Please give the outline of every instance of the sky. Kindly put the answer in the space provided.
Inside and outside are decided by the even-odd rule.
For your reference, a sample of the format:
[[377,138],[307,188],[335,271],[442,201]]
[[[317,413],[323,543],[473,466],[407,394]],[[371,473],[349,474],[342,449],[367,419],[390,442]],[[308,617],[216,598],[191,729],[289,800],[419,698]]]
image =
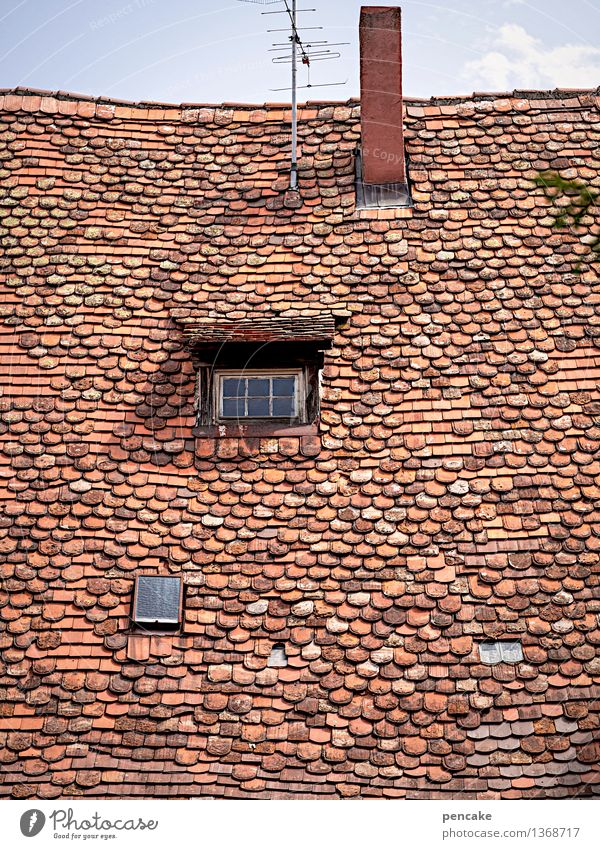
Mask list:
[[[286,40],[286,33],[266,32],[286,26],[285,14],[261,14],[284,9],[283,2],[265,4],[264,0],[49,0],[0,0],[0,88],[22,86],[133,100],[199,103],[289,101],[289,66],[272,64],[271,42]],[[600,0],[450,0],[438,2],[402,1],[404,95],[418,97],[516,89],[593,88],[600,85]],[[317,9],[299,14],[300,26],[324,28],[302,30],[302,38],[349,43],[338,48],[341,58],[312,64],[310,81],[302,68],[298,83],[313,86],[299,90],[299,100],[342,100],[358,96],[358,23],[361,0],[298,0],[298,9]]]

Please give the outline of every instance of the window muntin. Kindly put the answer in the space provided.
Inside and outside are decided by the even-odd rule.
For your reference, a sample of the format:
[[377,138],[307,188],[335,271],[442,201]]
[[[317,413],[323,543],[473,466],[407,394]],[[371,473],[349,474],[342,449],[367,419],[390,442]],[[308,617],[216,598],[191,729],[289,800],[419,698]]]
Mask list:
[[304,381],[302,369],[274,370],[246,370],[242,371],[224,370],[217,372],[215,378],[215,406],[219,420],[256,419],[272,419],[299,420],[303,418]]

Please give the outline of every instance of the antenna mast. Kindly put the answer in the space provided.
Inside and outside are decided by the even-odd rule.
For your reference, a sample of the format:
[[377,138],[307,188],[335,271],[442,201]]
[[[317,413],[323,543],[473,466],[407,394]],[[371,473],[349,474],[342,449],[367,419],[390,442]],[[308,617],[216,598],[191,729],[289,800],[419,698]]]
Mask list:
[[[272,51],[281,54],[273,57],[272,62],[278,64],[287,63],[291,64],[291,99],[292,121],[290,184],[290,190],[298,191],[298,116],[297,93],[299,87],[297,81],[299,56],[309,75],[307,85],[300,88],[311,88],[315,86],[310,82],[310,70],[311,60],[318,61],[340,58],[341,53],[327,49],[331,46],[327,41],[319,41],[312,44],[304,44],[299,34],[297,23],[297,11],[315,12],[315,9],[297,9],[297,0],[239,0],[242,2],[263,5],[271,5],[275,3],[283,3],[285,10],[261,12],[265,15],[285,14],[289,17],[291,32],[288,42],[274,43]],[[331,86],[344,85],[347,81],[336,83],[323,83],[316,86]],[[285,29],[268,30],[268,32],[289,32]],[[302,28],[313,30],[321,30],[322,26]],[[272,91],[290,91],[285,89],[272,89]],[[337,46],[348,43],[336,43]]]
[[291,160],[290,189],[297,190],[298,184],[297,149],[297,45],[298,41],[296,12],[296,0],[291,0],[292,5],[291,16],[292,33],[291,37],[292,45],[292,143]]

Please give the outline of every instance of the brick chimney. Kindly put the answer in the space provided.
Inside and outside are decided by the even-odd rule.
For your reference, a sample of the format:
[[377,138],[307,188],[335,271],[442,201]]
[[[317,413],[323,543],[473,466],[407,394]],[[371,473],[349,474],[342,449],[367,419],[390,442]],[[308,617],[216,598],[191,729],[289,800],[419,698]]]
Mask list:
[[406,184],[406,172],[403,127],[402,87],[401,22],[401,11],[399,7],[381,6],[367,6],[360,9],[360,57],[362,182],[367,185]]

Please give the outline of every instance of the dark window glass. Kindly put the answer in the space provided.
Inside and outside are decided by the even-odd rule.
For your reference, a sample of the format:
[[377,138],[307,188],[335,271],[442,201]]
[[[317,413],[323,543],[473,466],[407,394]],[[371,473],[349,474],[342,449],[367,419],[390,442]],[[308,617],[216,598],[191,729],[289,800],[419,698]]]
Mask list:
[[273,396],[291,396],[294,394],[296,378],[294,377],[278,377],[273,379]]
[[222,397],[220,406],[221,414],[224,418],[293,418],[296,414],[296,376],[279,376],[269,377],[265,376],[245,377],[223,377],[221,384]]
[[278,417],[292,417],[294,413],[294,397],[274,397],[272,403],[272,415]]
[[248,417],[269,417],[269,398],[248,398]]
[[261,397],[259,398],[269,397],[270,391],[270,380],[261,378],[252,378],[248,380],[248,397]]
[[223,397],[243,397],[245,393],[245,380],[237,378],[225,378],[222,383],[223,389]]
[[223,415],[227,417],[241,417],[245,416],[245,403],[243,398],[240,399],[236,398],[223,398]]

